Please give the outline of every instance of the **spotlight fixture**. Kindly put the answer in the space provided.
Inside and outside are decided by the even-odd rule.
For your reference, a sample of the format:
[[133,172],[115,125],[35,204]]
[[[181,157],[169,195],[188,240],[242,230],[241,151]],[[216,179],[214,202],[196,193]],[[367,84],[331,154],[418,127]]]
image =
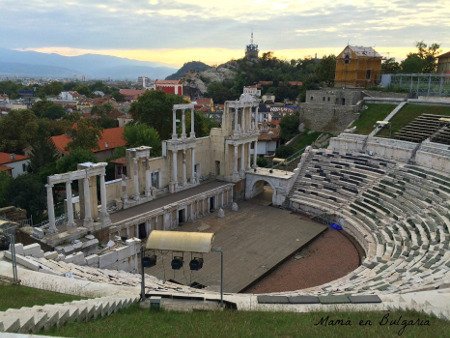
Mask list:
[[189,264],[190,270],[198,271],[199,270],[203,267],[203,258],[201,257],[194,257],[190,262]]
[[182,268],[184,263],[183,258],[182,256],[176,256],[172,259],[171,264],[171,266],[173,270],[178,270]]

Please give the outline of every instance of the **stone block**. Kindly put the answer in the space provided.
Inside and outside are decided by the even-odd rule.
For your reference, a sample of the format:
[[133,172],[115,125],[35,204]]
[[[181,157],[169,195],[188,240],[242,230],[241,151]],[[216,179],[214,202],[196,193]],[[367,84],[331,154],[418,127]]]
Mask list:
[[323,304],[337,304],[350,303],[350,300],[348,296],[342,295],[337,295],[335,296],[331,295],[329,296],[319,296],[320,303]]
[[38,227],[34,227],[32,231],[32,236],[38,239],[40,239],[44,238],[45,234],[44,230]]
[[25,256],[32,255],[30,256],[39,255],[41,248],[39,244],[38,243],[34,243],[23,247],[23,253]]
[[16,254],[22,255],[24,254],[23,245],[22,243],[16,243],[15,246],[15,250]]
[[83,247],[83,243],[80,241],[77,242],[72,245],[74,249],[75,250],[79,250]]
[[55,251],[49,251],[44,253],[44,258],[49,259],[55,260],[58,256],[58,253]]
[[89,240],[91,240],[95,239],[95,236],[91,234],[87,235],[84,237]]
[[63,254],[58,254],[58,257],[54,260],[58,261],[62,260],[63,262],[65,258],[65,255]]
[[[36,262],[31,260],[24,256],[16,254],[16,260],[17,264],[34,271],[38,271],[40,269],[40,265]],[[10,252],[6,250],[4,254],[7,259],[11,260],[12,258],[12,256]]]
[[118,260],[122,260],[127,258],[131,256],[133,251],[133,248],[130,246],[123,246],[125,247],[121,247],[117,249],[116,248],[117,254],[117,258]]
[[117,262],[117,258],[118,256],[116,250],[109,252],[99,256],[99,268],[105,268]]
[[288,304],[289,302],[288,297],[286,296],[274,296],[260,295],[262,296],[257,296],[257,300],[259,304]]
[[316,304],[320,303],[319,299],[317,296],[301,295],[299,296],[294,296],[288,297],[289,303],[292,304]]
[[98,267],[99,263],[99,256],[95,254],[94,254],[86,257],[86,262],[88,266],[97,267]]
[[66,255],[68,255],[74,252],[75,249],[74,248],[72,245],[67,245],[62,248],[62,253]]
[[41,258],[44,257],[44,252],[41,248],[39,251],[37,251],[30,256],[37,258]]
[[94,238],[92,239],[91,239],[83,243],[82,242],[82,247],[83,249],[91,247],[98,245],[99,241],[98,239]]
[[355,295],[353,296],[349,296],[351,303],[380,303],[382,302],[380,298],[376,295]]

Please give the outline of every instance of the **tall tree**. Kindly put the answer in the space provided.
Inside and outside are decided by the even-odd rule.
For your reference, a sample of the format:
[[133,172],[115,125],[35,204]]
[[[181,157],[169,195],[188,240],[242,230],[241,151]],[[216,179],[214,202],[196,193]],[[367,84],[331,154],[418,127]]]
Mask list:
[[130,147],[147,146],[152,147],[152,155],[160,155],[161,151],[161,143],[158,132],[154,128],[150,127],[146,124],[142,123],[138,123],[134,124],[127,124],[124,129],[124,137]]
[[323,82],[328,86],[333,86],[335,77],[336,57],[335,55],[328,55],[330,56],[325,56],[321,59],[317,65],[316,72],[319,81]]
[[395,58],[387,58],[382,64],[382,72],[386,74],[392,74],[397,73],[399,72],[401,68],[399,63],[395,61]]
[[30,155],[30,162],[29,171],[37,174],[44,168],[51,170],[54,166],[57,159],[57,155],[54,144],[51,142],[50,137],[51,135],[44,120],[40,120],[38,124],[37,136],[32,143],[32,149]]
[[98,146],[98,140],[101,134],[101,130],[96,124],[89,120],[85,119],[80,119],[76,124],[73,129],[68,132],[72,139],[68,146],[70,150],[79,148],[87,150],[95,150]]
[[24,149],[30,145],[31,141],[35,138],[38,127],[37,119],[34,113],[29,110],[14,110],[0,119],[0,151],[15,153],[23,153]]
[[134,120],[140,123],[145,123],[157,130],[162,140],[168,139],[171,134],[172,126],[172,109],[174,104],[178,104],[183,102],[183,99],[179,96],[165,93],[161,91],[155,91],[151,90],[145,92],[141,97],[131,105],[130,112]]
[[287,141],[299,133],[298,129],[299,125],[299,114],[297,113],[293,113],[295,114],[286,115],[282,118],[280,122],[281,134],[281,138],[285,141]]
[[30,109],[37,115],[35,116],[46,118],[53,120],[59,119],[63,117],[65,115],[65,111],[63,107],[54,103],[50,101],[45,100],[41,100],[33,104],[32,108]]
[[92,152],[86,149],[78,148],[72,151],[67,155],[62,157],[56,161],[56,170],[58,173],[62,173],[75,170],[77,169],[77,164],[85,162],[96,162],[96,159]]
[[407,73],[430,73],[436,71],[436,57],[439,52],[440,44],[434,43],[429,46],[422,41],[416,43],[417,52],[408,54],[405,60],[404,59],[401,63],[402,72]]
[[7,174],[4,172],[0,172],[0,207],[4,207],[9,205],[8,200],[7,192],[12,181],[12,177]]

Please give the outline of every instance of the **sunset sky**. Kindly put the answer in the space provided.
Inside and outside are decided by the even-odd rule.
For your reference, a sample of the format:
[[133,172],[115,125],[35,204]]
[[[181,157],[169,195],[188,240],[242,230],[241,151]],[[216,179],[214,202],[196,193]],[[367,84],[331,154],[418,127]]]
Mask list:
[[199,60],[211,65],[219,64],[232,58],[240,58],[252,32],[261,51],[274,51],[277,57],[288,59],[318,55],[337,54],[349,43],[355,45],[372,46],[385,57],[395,57],[399,60],[415,49],[416,41],[435,42],[440,43],[442,52],[450,50],[450,0],[421,1],[403,0],[330,1],[320,0],[311,1],[293,0],[231,0],[222,1],[204,0],[113,0],[109,1],[87,0],[19,0],[0,0],[0,46],[6,48],[55,52],[66,55],[93,53],[113,55],[177,66],[192,60]]

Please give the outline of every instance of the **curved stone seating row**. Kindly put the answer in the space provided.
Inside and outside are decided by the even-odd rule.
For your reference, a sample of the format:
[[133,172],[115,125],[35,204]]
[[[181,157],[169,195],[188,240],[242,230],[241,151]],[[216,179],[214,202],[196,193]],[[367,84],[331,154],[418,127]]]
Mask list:
[[41,306],[25,307],[17,309],[10,309],[0,312],[0,332],[29,333],[35,333],[43,330],[47,330],[55,326],[60,326],[72,321],[87,321],[112,314],[120,309],[125,308],[139,300],[139,296],[134,295],[124,295],[122,296],[114,296],[68,302],[61,304],[50,304]]
[[[340,279],[315,287],[299,291],[319,294],[328,293],[364,292],[373,291],[378,293],[405,292],[430,287],[434,288],[449,282],[450,268],[448,247],[450,236],[449,231],[450,227],[449,196],[446,190],[450,182],[450,178],[443,174],[416,166],[395,164],[391,162],[386,164],[371,162],[377,172],[368,179],[362,171],[366,169],[368,162],[361,164],[356,155],[341,155],[322,152],[314,155],[303,177],[299,177],[298,189],[290,194],[291,207],[304,211],[314,216],[315,209],[344,219],[344,228],[361,244],[366,253],[362,266]],[[336,191],[328,191],[320,181],[329,177],[332,171],[334,176],[352,179],[350,183],[358,187],[358,194],[343,196]],[[361,169],[357,174],[349,172],[357,166]]]

